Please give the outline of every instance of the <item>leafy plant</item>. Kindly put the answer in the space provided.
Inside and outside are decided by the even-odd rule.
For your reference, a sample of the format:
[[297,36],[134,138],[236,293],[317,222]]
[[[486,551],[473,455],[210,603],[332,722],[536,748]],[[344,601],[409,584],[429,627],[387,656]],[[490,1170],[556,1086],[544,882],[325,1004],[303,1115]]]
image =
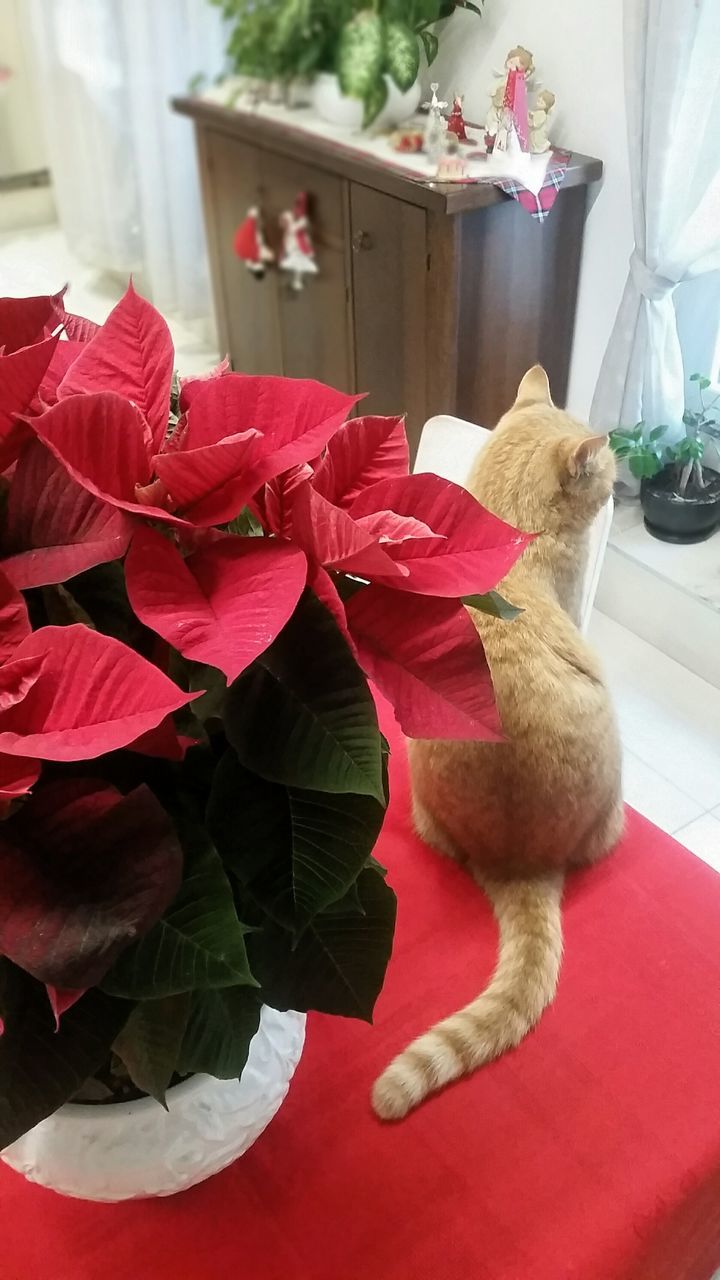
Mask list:
[[387,99],[386,73],[401,91],[407,91],[418,78],[421,44],[429,65],[435,60],[439,46],[438,37],[432,28],[461,7],[481,15],[482,9],[470,0],[272,0],[213,0],[233,24],[227,51],[235,71],[258,79],[286,83],[296,79],[307,79],[320,72],[337,72],[343,93],[363,101],[365,125],[373,123]]
[[66,311],[63,296],[0,300],[0,487],[4,509],[0,554],[0,1148],[70,1099],[90,1077],[112,1078],[118,1059],[137,1088],[162,1100],[174,1077],[201,1070],[223,1078],[241,1075],[263,1004],[371,1019],[392,946],[395,898],[372,854],[388,801],[387,753],[367,675],[372,676],[410,735],[496,739],[500,729],[482,646],[461,599],[505,617],[509,608],[492,589],[519,557],[528,539],[481,508],[468,493],[434,476],[407,476],[408,450],[401,418],[348,418],[358,399],[315,382],[231,374],[225,361],[208,378],[178,379],[166,322],[131,287],[101,328]]
[[694,410],[686,409],[683,415],[686,436],[669,445],[663,440],[669,429],[667,425],[660,425],[648,430],[645,423],[641,422],[631,429],[620,428],[610,433],[610,444],[617,457],[626,461],[633,476],[638,479],[653,478],[668,466],[674,466],[678,493],[684,497],[691,481],[699,490],[706,487],[702,463],[705,451],[704,433],[720,439],[717,420],[714,415],[720,402],[720,393],[707,404],[703,394],[711,385],[710,379],[695,372],[689,379],[698,386],[699,407]]

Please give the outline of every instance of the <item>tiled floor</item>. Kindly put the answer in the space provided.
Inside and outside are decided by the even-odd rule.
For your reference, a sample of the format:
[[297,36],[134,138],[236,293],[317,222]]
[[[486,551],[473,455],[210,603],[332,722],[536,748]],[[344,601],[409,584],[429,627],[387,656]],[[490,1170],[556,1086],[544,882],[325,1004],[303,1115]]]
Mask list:
[[[601,653],[618,710],[625,753],[624,791],[630,804],[720,871],[720,691],[596,610],[592,621],[591,639]],[[113,277],[99,275],[74,259],[57,227],[41,227],[19,233],[7,232],[0,235],[0,293],[19,295],[45,291],[71,281],[67,304],[75,311],[101,322],[122,293],[124,283]],[[177,365],[181,372],[200,372],[210,367],[219,357],[197,330],[168,317],[176,347]],[[627,516],[618,518],[614,536],[640,537],[642,532],[631,527],[636,521]]]
[[651,536],[644,527],[641,508],[637,500],[630,503],[620,503],[616,506],[610,538],[611,544],[655,573],[720,612],[720,531],[704,542],[684,546],[665,543]]
[[601,655],[617,709],[624,749],[624,786],[627,802],[720,871],[720,691],[707,683],[596,610],[591,623],[590,639]]
[[[66,304],[69,310],[101,323],[124,292],[127,281],[110,274],[103,274],[85,265],[72,255],[59,228],[52,225],[35,227],[20,231],[5,231],[0,234],[0,296],[22,296],[56,291],[67,283]],[[217,352],[207,339],[210,324],[191,324],[172,316],[167,316],[175,347],[177,369],[183,374],[204,372],[219,360]],[[10,198],[3,193],[0,197],[0,215],[3,202]]]

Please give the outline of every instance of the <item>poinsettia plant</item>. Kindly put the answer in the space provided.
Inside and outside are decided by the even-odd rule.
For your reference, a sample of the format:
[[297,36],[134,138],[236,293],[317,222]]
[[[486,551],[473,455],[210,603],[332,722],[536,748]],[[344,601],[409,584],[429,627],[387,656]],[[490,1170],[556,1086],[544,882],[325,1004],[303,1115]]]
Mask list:
[[460,598],[492,591],[528,541],[455,486],[432,475],[410,475],[402,419],[351,416],[359,399],[312,381],[243,376],[221,365],[207,378],[177,379],[170,333],[160,314],[131,287],[101,328],[66,311],[63,295],[0,301],[0,928],[0,1147],[5,1147],[116,1061],[138,1089],[162,1100],[171,1081],[194,1071],[229,1078],[241,1075],[263,1005],[370,1018],[391,951],[395,898],[372,854],[388,800],[386,753],[368,676],[390,700],[407,735],[497,739],[500,730],[484,651]]

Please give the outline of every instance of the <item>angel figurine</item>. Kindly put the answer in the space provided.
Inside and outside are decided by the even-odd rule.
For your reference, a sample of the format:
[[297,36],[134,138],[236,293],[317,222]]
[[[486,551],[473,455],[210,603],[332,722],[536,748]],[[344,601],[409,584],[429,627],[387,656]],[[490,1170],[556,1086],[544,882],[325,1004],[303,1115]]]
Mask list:
[[540,154],[547,152],[552,147],[547,133],[549,117],[554,108],[556,99],[554,93],[548,90],[542,90],[537,95],[534,109],[529,112],[530,138],[530,149],[533,154]]
[[447,130],[447,122],[443,114],[448,105],[446,101],[440,101],[437,96],[439,85],[436,81],[431,84],[432,98],[430,102],[424,104],[428,111],[424,137],[424,150],[431,160],[437,161],[445,150]]

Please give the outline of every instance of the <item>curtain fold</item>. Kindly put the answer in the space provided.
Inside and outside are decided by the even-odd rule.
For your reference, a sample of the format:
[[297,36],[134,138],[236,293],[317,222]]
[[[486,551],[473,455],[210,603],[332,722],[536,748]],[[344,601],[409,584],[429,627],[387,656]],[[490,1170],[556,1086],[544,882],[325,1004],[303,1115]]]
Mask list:
[[138,284],[160,309],[194,319],[210,313],[210,296],[191,122],[174,115],[169,106],[171,96],[185,92],[192,77],[200,71],[214,77],[223,67],[225,37],[219,11],[205,0],[29,0],[29,18],[42,81],[46,131],[60,223],[75,253],[94,267],[126,276],[135,272]]
[[[653,425],[666,422],[680,435],[687,377],[695,370],[684,367],[683,348],[703,349],[703,343],[692,337],[693,326],[704,321],[693,319],[692,296],[696,284],[705,321],[714,329],[704,346],[715,351],[720,328],[720,0],[624,0],[625,79],[635,245],[618,314],[603,361],[591,410],[591,422],[605,430],[643,420]],[[683,308],[675,305],[679,285],[683,293]]]

